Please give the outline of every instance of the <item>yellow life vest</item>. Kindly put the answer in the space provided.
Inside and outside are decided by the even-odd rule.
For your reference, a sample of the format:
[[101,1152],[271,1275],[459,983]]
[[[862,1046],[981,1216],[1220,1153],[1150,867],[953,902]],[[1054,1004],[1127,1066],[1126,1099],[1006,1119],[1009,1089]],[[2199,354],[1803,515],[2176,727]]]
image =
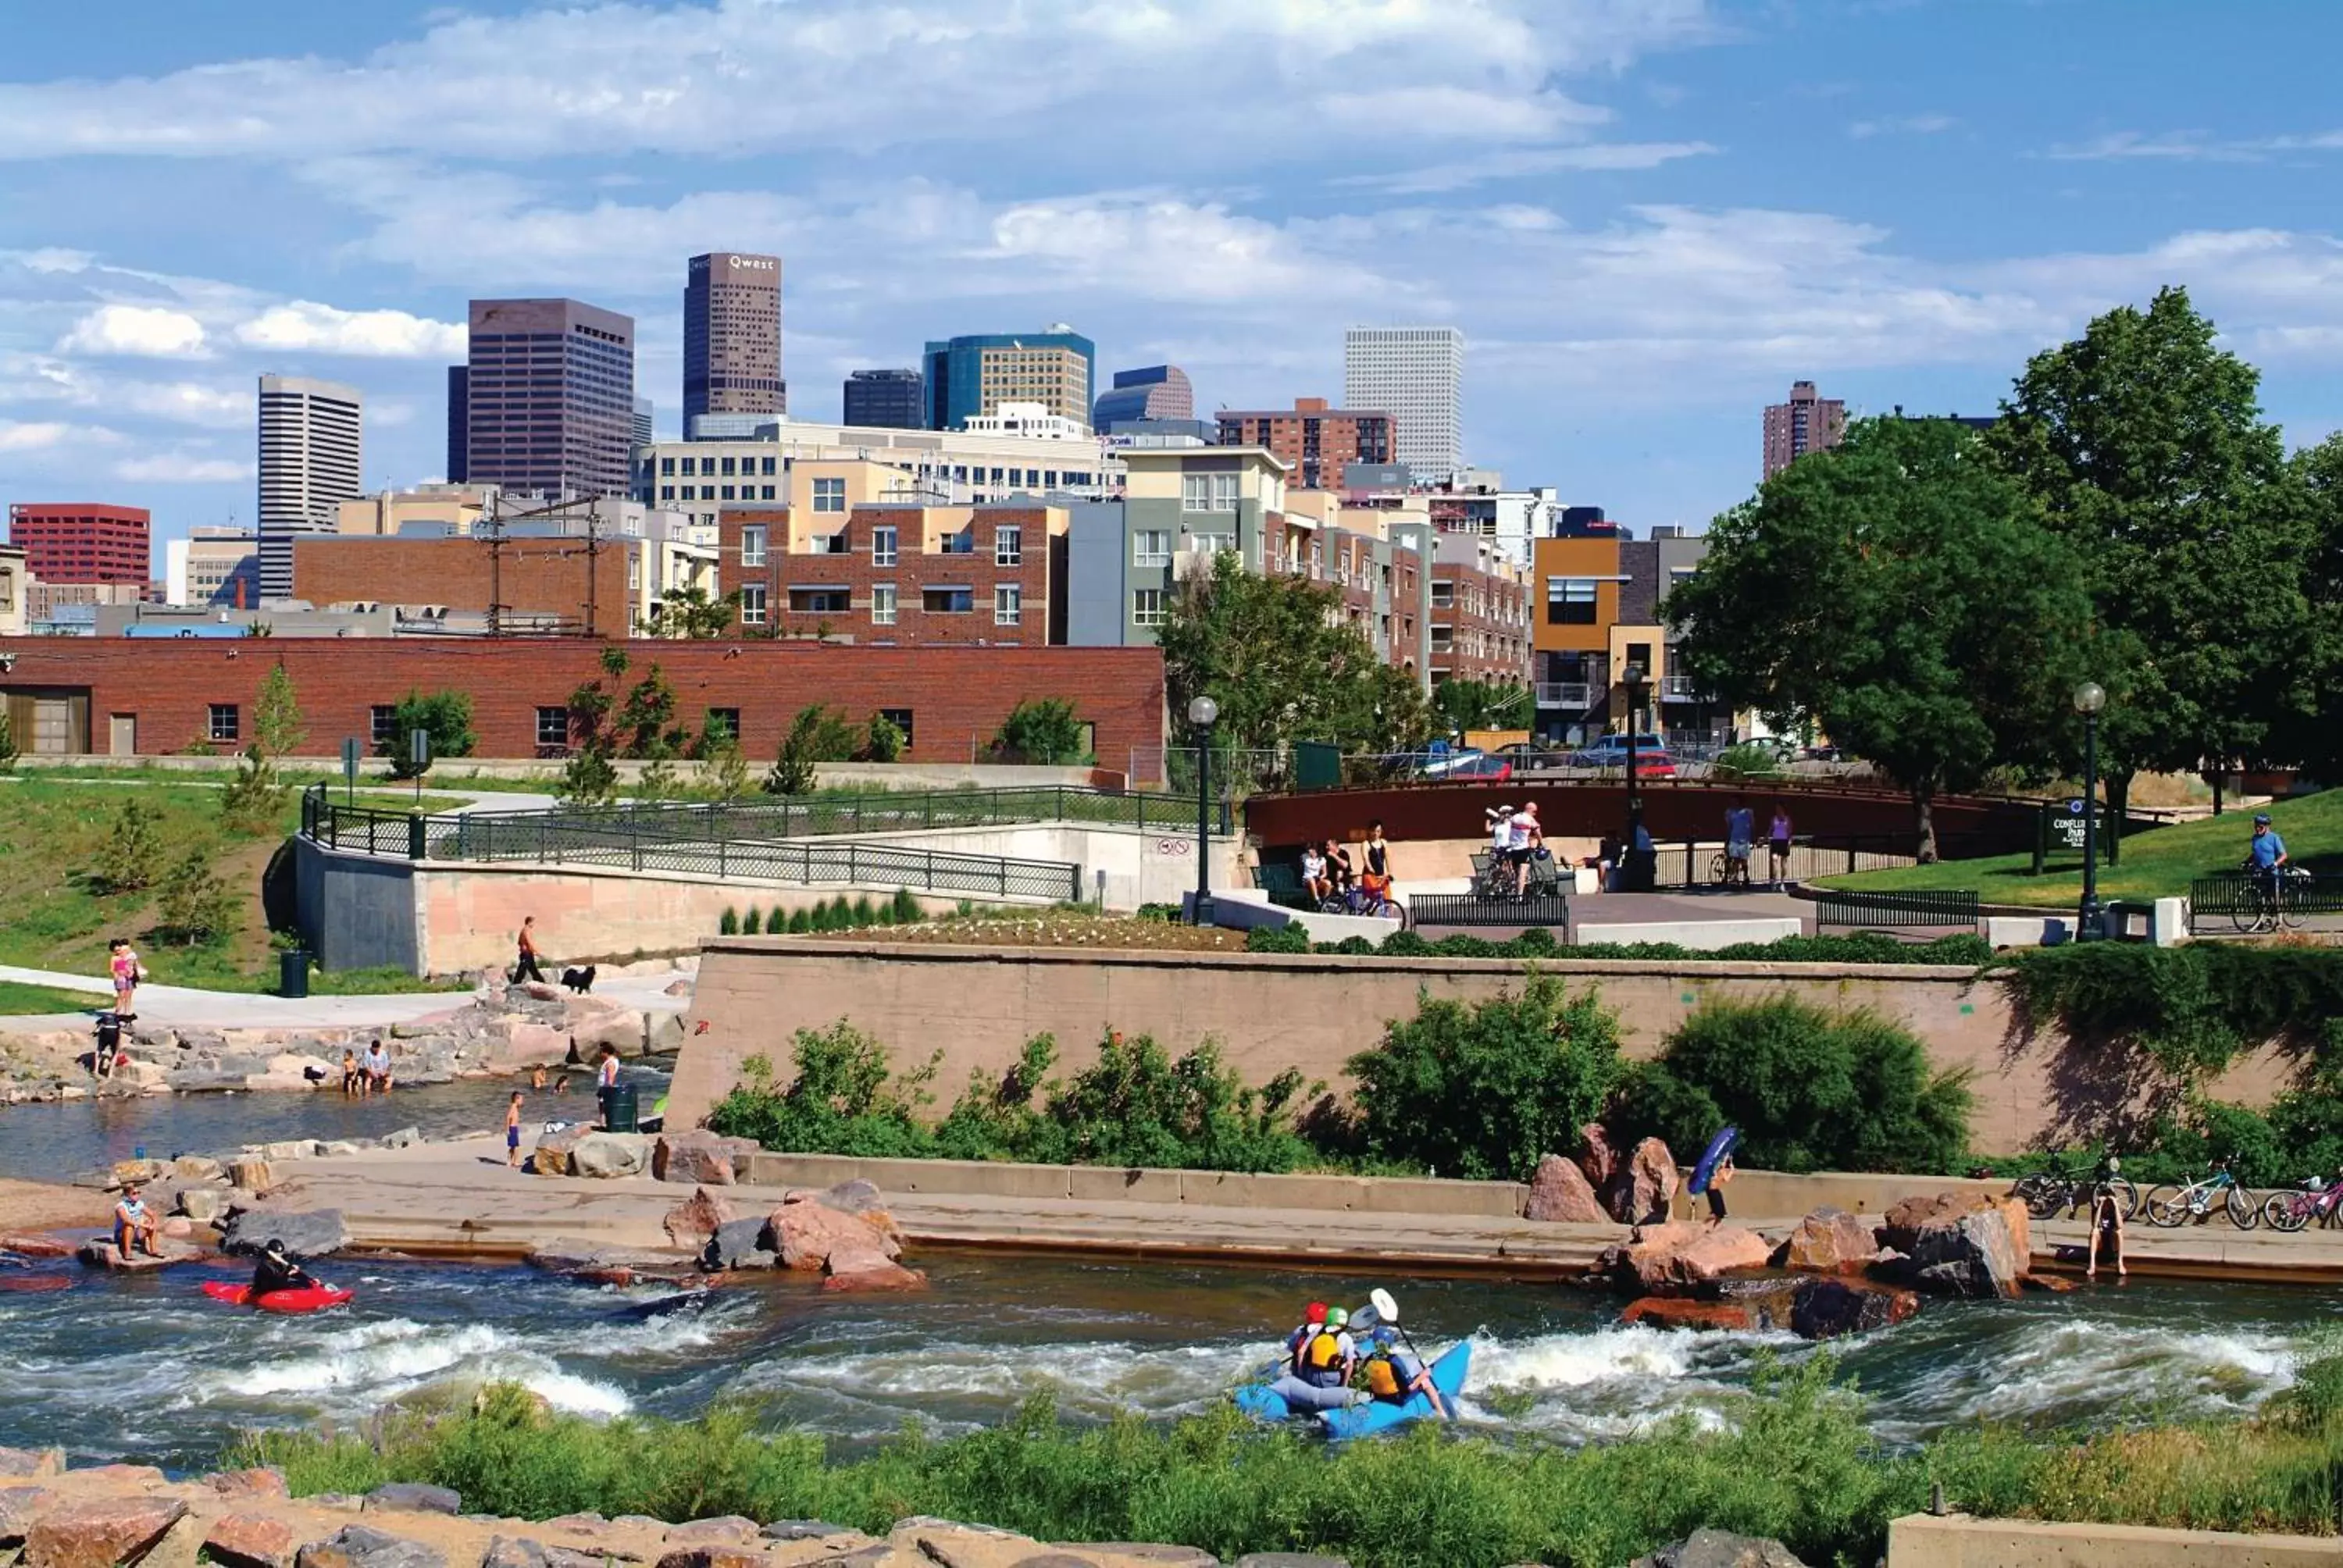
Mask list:
[[1371,1359],[1365,1365],[1365,1387],[1372,1396],[1385,1399],[1397,1399],[1403,1392],[1394,1368],[1389,1357],[1379,1354]]
[[1305,1370],[1321,1372],[1337,1370],[1344,1358],[1342,1338],[1337,1333],[1322,1330],[1312,1337],[1304,1348],[1302,1360]]

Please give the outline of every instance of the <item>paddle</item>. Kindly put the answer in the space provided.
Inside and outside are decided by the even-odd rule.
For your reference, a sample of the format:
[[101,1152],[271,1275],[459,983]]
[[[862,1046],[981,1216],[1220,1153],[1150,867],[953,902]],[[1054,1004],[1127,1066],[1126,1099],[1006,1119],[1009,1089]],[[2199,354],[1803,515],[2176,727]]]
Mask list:
[[[1430,1362],[1413,1343],[1412,1337],[1401,1323],[1399,1311],[1394,1298],[1385,1290],[1379,1287],[1370,1292],[1370,1301],[1378,1322],[1390,1325],[1398,1331],[1404,1344],[1429,1378]],[[1433,1402],[1445,1422],[1453,1422],[1457,1418],[1451,1402],[1439,1394],[1435,1386],[1432,1391]]]

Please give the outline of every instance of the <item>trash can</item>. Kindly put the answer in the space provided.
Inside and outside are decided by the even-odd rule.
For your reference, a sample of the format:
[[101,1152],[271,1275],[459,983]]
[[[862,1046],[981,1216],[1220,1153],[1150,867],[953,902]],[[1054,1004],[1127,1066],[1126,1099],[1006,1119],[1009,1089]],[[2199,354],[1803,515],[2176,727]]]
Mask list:
[[309,968],[311,957],[306,950],[295,949],[280,953],[280,973],[279,994],[285,998],[306,999],[309,994]]
[[605,1130],[616,1132],[633,1132],[638,1131],[639,1121],[638,1089],[634,1084],[618,1083],[601,1091]]

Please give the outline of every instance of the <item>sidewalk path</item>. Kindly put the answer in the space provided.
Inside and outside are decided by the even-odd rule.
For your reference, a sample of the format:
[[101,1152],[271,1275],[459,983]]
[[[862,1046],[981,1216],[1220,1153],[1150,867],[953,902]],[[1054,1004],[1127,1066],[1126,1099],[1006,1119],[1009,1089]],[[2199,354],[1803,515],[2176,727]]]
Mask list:
[[[220,991],[158,984],[140,987],[138,1000],[140,1024],[224,1028],[364,1028],[411,1021],[465,1007],[474,999],[468,990],[364,996],[317,996],[297,1000],[262,994]],[[666,995],[665,988],[683,974],[671,970],[639,975],[608,977],[596,985],[595,995],[648,1012],[679,1012],[689,1007],[690,998]],[[0,979],[92,994],[94,1013],[112,992],[108,982],[90,977],[0,964]],[[35,1020],[0,1020],[0,1028],[81,1027],[86,1020],[70,1017]]]

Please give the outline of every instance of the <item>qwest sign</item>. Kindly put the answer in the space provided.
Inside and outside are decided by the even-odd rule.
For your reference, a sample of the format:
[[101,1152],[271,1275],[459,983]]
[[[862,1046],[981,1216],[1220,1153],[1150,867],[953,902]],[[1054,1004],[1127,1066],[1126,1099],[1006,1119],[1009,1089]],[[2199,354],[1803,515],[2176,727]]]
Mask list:
[[733,269],[767,270],[777,270],[778,263],[774,259],[736,256],[728,256],[729,266]]

